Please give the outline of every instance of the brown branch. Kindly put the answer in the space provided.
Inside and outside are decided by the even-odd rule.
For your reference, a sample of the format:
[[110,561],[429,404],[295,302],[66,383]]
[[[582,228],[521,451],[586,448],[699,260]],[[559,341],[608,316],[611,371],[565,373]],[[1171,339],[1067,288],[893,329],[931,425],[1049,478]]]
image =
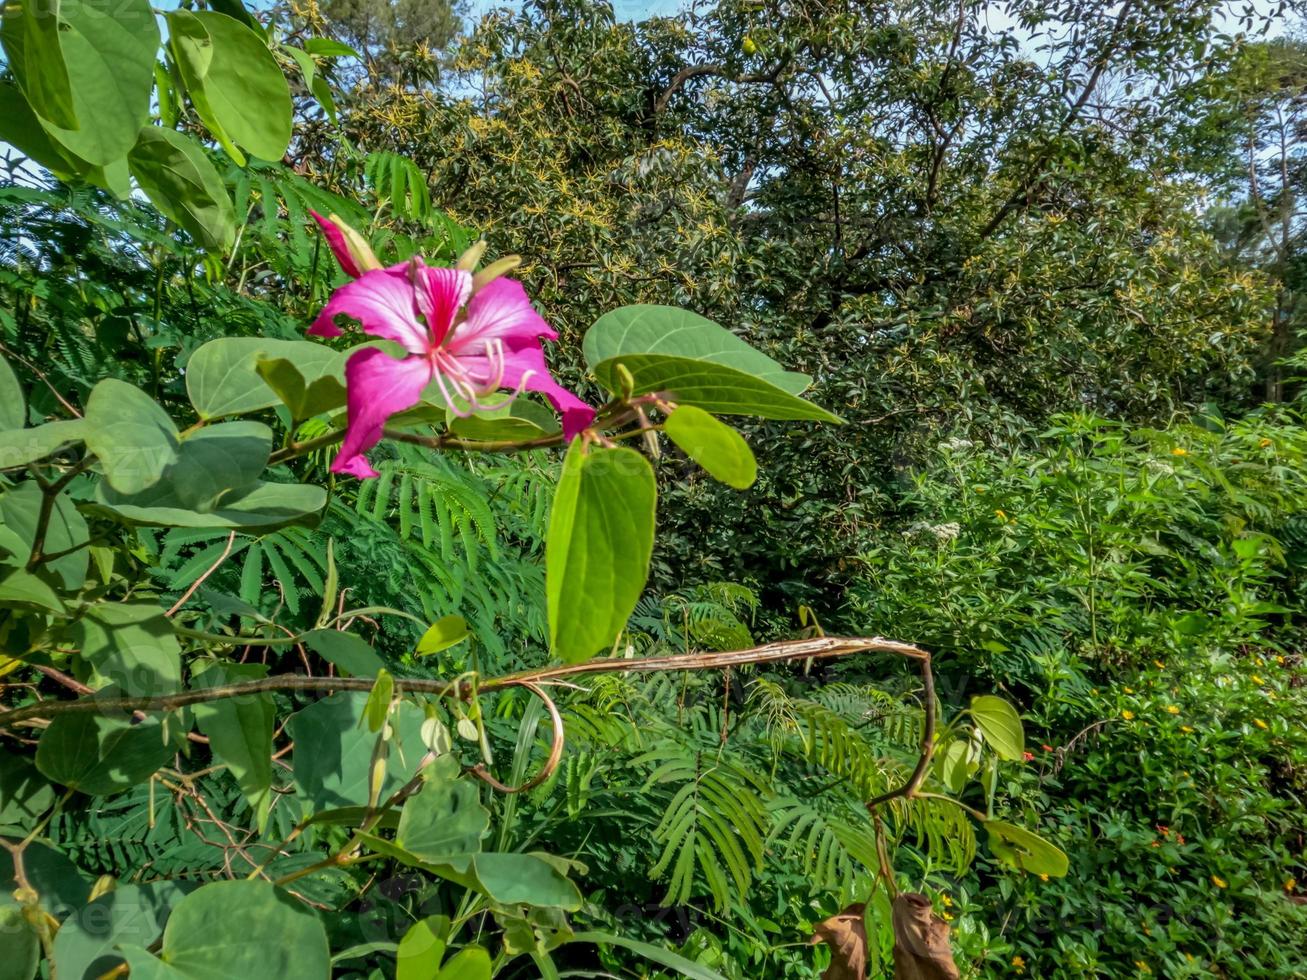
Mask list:
[[937,709],[930,655],[923,652],[920,657],[923,692],[923,709],[925,714],[919,758],[912,772],[902,785],[870,800],[864,806],[875,816],[877,807],[895,798],[910,798],[917,794],[925,778],[934,753]]
[[[929,662],[929,653],[913,645],[881,638],[820,637],[785,641],[739,651],[630,659],[600,658],[582,664],[553,666],[504,675],[479,681],[476,690],[484,692],[560,682],[587,674],[681,672],[807,659],[834,659],[861,653],[886,653]],[[92,697],[60,702],[45,701],[0,713],[0,730],[33,718],[46,718],[62,714],[96,712],[172,711],[189,705],[271,691],[372,691],[374,678],[278,675],[251,681],[153,697]],[[470,687],[464,682],[427,679],[395,678],[396,692],[463,698],[470,696]]]
[[688,66],[678,71],[669,84],[656,101],[654,108],[655,115],[662,113],[670,100],[690,79],[705,76],[713,76],[727,79],[739,84],[767,83],[776,81],[788,62],[788,57],[782,57],[775,66],[764,72],[733,74],[724,65],[712,63]]

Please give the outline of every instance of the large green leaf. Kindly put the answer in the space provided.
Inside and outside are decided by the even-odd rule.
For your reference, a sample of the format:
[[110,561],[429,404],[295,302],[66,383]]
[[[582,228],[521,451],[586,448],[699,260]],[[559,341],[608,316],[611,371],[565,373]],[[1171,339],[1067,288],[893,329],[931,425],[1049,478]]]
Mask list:
[[92,389],[86,405],[84,435],[88,448],[97,455],[109,486],[122,494],[133,494],[155,485],[169,465],[176,459],[179,445],[177,429],[169,417],[157,403],[137,387],[113,378],[102,380]]
[[999,859],[1016,868],[1034,874],[1041,874],[1053,877],[1062,877],[1066,875],[1069,865],[1067,857],[1063,851],[1034,833],[1017,826],[998,820],[987,820],[985,825],[991,850]]
[[688,311],[667,306],[641,305],[620,308],[602,316],[587,333],[584,342],[585,358],[600,382],[612,392],[623,392],[632,380],[631,394],[664,393],[671,400],[720,414],[738,414],[780,419],[811,419],[839,422],[840,418],[797,396],[811,381],[806,375],[790,371],[717,324]]
[[49,783],[26,758],[9,752],[0,754],[0,835],[15,834],[23,837],[34,828],[37,822],[54,802],[54,793]]
[[264,40],[246,25],[222,13],[175,10],[168,14],[170,36],[169,44],[198,116],[240,165],[245,159],[231,144],[236,144],[255,156],[272,161],[281,159],[289,143],[292,125],[292,103],[286,79]]
[[[316,702],[294,714],[289,721],[289,731],[295,745],[292,757],[293,776],[302,813],[366,804],[368,800],[368,783],[378,738],[360,723],[367,696],[361,693],[339,693]],[[383,796],[392,792],[413,776],[426,751],[420,735],[425,713],[410,701],[402,701],[390,717],[392,735],[386,756],[387,775],[383,785]]]
[[[272,696],[266,691],[194,705],[196,724],[209,739],[215,756],[227,766],[257,816],[257,824],[262,830],[271,800],[273,732],[276,712]],[[209,667],[196,677],[195,686],[204,688],[259,678],[267,675],[267,666],[260,664],[219,663]]]
[[65,180],[90,166],[71,155],[51,138],[17,86],[6,82],[0,82],[0,141],[11,144],[21,153]]
[[559,432],[560,427],[557,416],[547,408],[526,398],[518,397],[509,401],[501,398],[501,403],[477,412],[465,418],[450,418],[449,430],[459,437],[480,441],[523,441]]
[[400,941],[396,956],[396,980],[436,980],[447,943],[444,937],[448,933],[450,922],[447,916],[432,916],[420,920],[411,926]]
[[3,24],[0,28],[0,38],[12,72],[20,84],[31,111],[56,125],[70,129],[78,126],[72,86],[60,39],[61,27],[61,0],[30,1],[25,3],[5,3],[3,10]]
[[308,384],[326,375],[342,379],[344,354],[319,343],[258,338],[221,338],[202,345],[191,357],[186,366],[187,393],[198,414],[205,419],[252,412],[276,406],[281,399],[258,372],[259,361],[283,358],[291,363]]
[[140,130],[139,137],[128,156],[130,172],[146,195],[158,210],[188,232],[205,248],[226,249],[233,243],[236,229],[236,215],[222,178],[195,139],[187,134],[156,126],[146,126]]
[[472,867],[476,878],[487,895],[503,905],[522,904],[539,907],[548,907],[575,910],[582,905],[582,897],[575,884],[562,873],[548,855],[529,853],[485,852],[473,856]]
[[672,412],[664,422],[664,432],[677,446],[715,478],[737,489],[747,489],[756,481],[757,465],[754,455],[741,435],[733,428],[721,422],[708,413],[692,405],[682,405]]
[[96,687],[111,684],[132,695],[155,696],[174,692],[180,689],[181,657],[180,645],[162,608],[152,602],[117,602],[95,604],[72,627],[73,644],[94,673],[88,677],[83,669],[78,671]]
[[13,429],[0,432],[0,470],[14,469],[45,458],[64,447],[84,438],[85,424],[81,419],[52,421],[29,429]]
[[1016,710],[1004,700],[992,695],[973,696],[970,706],[970,711],[985,739],[1001,758],[1011,761],[1021,761],[1024,750],[1024,736],[1022,723]]
[[304,522],[320,512],[327,503],[326,489],[314,485],[259,482],[248,487],[228,492],[213,509],[200,512],[185,506],[170,487],[158,486],[137,495],[117,494],[101,485],[97,490],[97,503],[99,507],[128,522],[149,525],[229,529],[266,532],[288,524]]
[[550,515],[546,554],[547,602],[551,649],[566,662],[582,662],[610,646],[624,627],[646,583],[652,550],[655,520],[656,485],[652,467],[642,455],[628,448],[589,448],[580,439],[573,441],[565,459]]
[[266,882],[251,880],[210,882],[177,902],[164,929],[162,947],[157,959],[138,946],[123,946],[133,980],[148,976],[197,980],[324,980],[331,975],[330,955],[325,928],[314,910]]
[[[58,850],[39,842],[33,842],[25,848],[23,856],[24,869],[31,886],[40,895],[40,906],[60,920],[73,911],[85,905],[89,898],[90,884],[70,859]],[[12,855],[6,850],[0,848],[0,906],[14,901],[12,894],[17,885]],[[8,952],[4,947],[0,947],[0,952]]]
[[186,881],[158,881],[140,885],[121,885],[100,896],[68,917],[57,932],[53,953],[60,980],[96,980],[114,970],[124,959],[115,949],[121,944],[149,946],[157,940],[173,907],[199,885]]
[[660,305],[632,305],[619,308],[601,316],[584,336],[583,349],[586,360],[593,371],[602,363],[635,354],[651,354],[702,361],[727,367],[759,379],[792,395],[798,395],[809,386],[811,379],[805,374],[788,371],[775,361],[716,323],[688,310]]
[[[43,568],[67,590],[77,590],[84,584],[88,565],[88,552],[84,547],[89,541],[88,525],[65,490],[55,497],[48,518],[42,553],[62,556],[43,563]],[[6,528],[19,538],[27,555],[31,554],[45,497],[39,485],[27,480],[5,492],[0,501],[0,515]]]
[[157,717],[135,722],[127,718],[90,712],[82,712],[56,716],[41,735],[36,754],[36,766],[50,780],[93,796],[110,795],[144,782],[173,756],[175,748],[166,734],[162,723]]
[[406,801],[403,807],[395,840],[397,844],[424,861],[438,863],[457,856],[480,850],[480,841],[489,828],[489,813],[480,803],[477,786],[469,779],[458,779],[458,766],[451,757],[447,757],[452,765],[433,765],[427,773],[427,780],[421,791]]
[[216,509],[229,491],[239,490],[253,486],[265,468],[272,448],[273,435],[271,429],[262,423],[247,420],[220,423],[196,430],[184,439],[179,448],[178,458],[161,479],[160,484],[169,486],[179,502],[191,509],[203,512]]
[[58,14],[60,43],[70,82],[77,126],[61,125],[58,120],[43,119],[48,135],[77,157],[99,167],[119,163],[136,141],[139,130],[148,122],[156,53],[161,38],[149,0],[116,0],[111,4],[96,3],[92,0],[61,0]]

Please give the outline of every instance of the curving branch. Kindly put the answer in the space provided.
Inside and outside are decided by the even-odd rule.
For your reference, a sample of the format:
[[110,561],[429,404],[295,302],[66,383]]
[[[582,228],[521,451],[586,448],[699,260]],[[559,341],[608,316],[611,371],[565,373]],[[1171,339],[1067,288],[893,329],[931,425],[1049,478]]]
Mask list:
[[[929,678],[929,653],[914,645],[883,638],[818,637],[779,642],[739,651],[640,658],[600,658],[580,664],[545,667],[478,680],[475,686],[478,693],[522,687],[541,695],[539,689],[550,684],[564,684],[587,674],[682,672],[811,659],[837,659],[863,653],[885,653],[917,660],[923,664],[923,676]],[[101,697],[93,695],[70,701],[44,701],[0,713],[0,729],[10,728],[22,722],[66,714],[94,712],[122,713],[170,711],[190,705],[274,691],[371,691],[376,680],[363,677],[315,677],[304,675],[278,675],[256,680],[153,697]],[[472,693],[466,675],[455,681],[395,677],[395,692],[467,699]],[[270,641],[254,637],[224,637],[222,641],[234,645],[262,645]],[[927,723],[933,741],[934,711],[933,683],[930,681]],[[928,758],[917,766],[923,778]]]

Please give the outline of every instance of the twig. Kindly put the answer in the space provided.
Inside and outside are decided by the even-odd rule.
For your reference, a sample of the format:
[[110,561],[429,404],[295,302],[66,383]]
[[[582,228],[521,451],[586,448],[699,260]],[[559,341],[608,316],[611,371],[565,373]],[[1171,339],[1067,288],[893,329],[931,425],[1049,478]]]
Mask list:
[[165,616],[172,617],[184,603],[188,600],[207,578],[211,576],[225,560],[232,550],[236,537],[236,531],[232,530],[229,535],[225,548],[217,559],[182,595],[166,612]]
[[507,794],[515,794],[530,790],[542,784],[553,774],[561,760],[565,745],[565,738],[563,721],[555,703],[538,685],[528,682],[521,684],[542,701],[549,714],[553,730],[553,735],[550,753],[544,765],[536,776],[519,786],[511,787],[500,782],[491,775],[484,764],[478,763],[467,771],[498,791]]

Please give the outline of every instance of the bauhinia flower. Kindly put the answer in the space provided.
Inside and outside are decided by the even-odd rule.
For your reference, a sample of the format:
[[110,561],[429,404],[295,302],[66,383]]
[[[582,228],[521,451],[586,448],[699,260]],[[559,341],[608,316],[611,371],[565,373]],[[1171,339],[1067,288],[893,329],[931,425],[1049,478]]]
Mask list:
[[526,390],[543,394],[561,414],[564,437],[569,439],[587,427],[596,415],[593,409],[554,381],[545,363],[541,340],[556,340],[557,334],[534,310],[521,284],[501,275],[474,286],[474,276],[465,269],[427,266],[418,258],[383,269],[363,237],[333,216],[330,220],[314,213],[339,263],[355,280],[336,290],[308,333],[327,338],[342,334],[335,320],[342,313],[358,321],[365,333],[397,343],[408,353],[399,359],[376,347],[354,352],[345,366],[348,424],[345,438],[331,470],[364,478],[377,476],[364,454],[380,441],[387,419],[418,404],[424,389],[433,382],[449,413],[463,418],[488,406],[481,400],[497,390],[509,390],[513,399]]

